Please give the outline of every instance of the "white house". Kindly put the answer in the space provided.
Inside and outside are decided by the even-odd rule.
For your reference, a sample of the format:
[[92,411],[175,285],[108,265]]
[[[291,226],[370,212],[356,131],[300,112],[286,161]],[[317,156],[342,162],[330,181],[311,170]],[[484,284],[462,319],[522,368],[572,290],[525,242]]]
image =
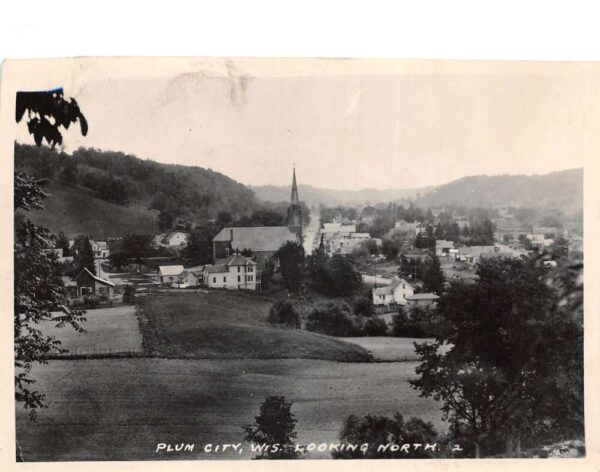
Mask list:
[[165,284],[169,284],[178,283],[180,275],[183,273],[184,269],[183,265],[171,265],[167,266],[159,266],[159,271],[158,275],[160,283]]
[[373,291],[373,304],[377,306],[381,306],[383,305],[388,306],[392,304],[402,305],[406,305],[408,297],[412,296],[414,293],[414,287],[405,280],[396,277],[392,279],[392,283],[384,287],[374,288]]
[[181,231],[170,231],[172,232],[163,233],[156,236],[153,241],[155,246],[159,246],[171,248],[180,248],[186,245],[189,238],[189,234],[185,232]]
[[101,241],[89,240],[94,254],[94,259],[106,259],[109,257],[110,253],[107,242],[105,241]]
[[203,282],[205,286],[212,288],[243,289],[250,290],[256,290],[260,288],[260,281],[257,269],[257,264],[249,258],[236,253],[224,259],[218,261],[213,265],[208,265],[204,266],[203,275]]

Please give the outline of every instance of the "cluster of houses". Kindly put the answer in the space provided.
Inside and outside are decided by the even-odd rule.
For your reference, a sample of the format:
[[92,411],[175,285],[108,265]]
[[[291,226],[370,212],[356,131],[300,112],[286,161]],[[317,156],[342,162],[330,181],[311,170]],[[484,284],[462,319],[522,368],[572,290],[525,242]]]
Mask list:
[[251,290],[260,290],[260,275],[257,269],[257,263],[239,253],[235,253],[212,264],[190,268],[185,268],[181,265],[159,266],[158,277],[160,283],[174,288],[189,288],[200,287]]
[[[373,239],[369,233],[356,231],[356,221],[335,221],[330,223],[324,223],[321,231],[323,244],[326,252],[330,255],[340,254],[341,255],[349,255],[364,242]],[[382,240],[375,239],[375,242],[380,245]]]
[[[269,259],[288,241],[303,245],[302,216],[294,168],[292,182],[290,203],[287,213],[287,224],[283,226],[257,227],[225,227],[212,239],[212,253],[214,263],[187,269],[180,265],[159,267],[158,277],[161,284],[179,288],[199,287],[252,290],[261,290],[261,273]],[[185,245],[183,232],[174,232],[161,238],[159,244],[174,244]]]
[[390,279],[383,279],[384,286],[372,288],[372,301],[374,306],[384,306],[387,308],[394,306],[403,306],[407,308],[422,307],[427,307],[434,306],[439,298],[436,294],[430,293],[415,293],[414,287],[404,279],[396,277]]

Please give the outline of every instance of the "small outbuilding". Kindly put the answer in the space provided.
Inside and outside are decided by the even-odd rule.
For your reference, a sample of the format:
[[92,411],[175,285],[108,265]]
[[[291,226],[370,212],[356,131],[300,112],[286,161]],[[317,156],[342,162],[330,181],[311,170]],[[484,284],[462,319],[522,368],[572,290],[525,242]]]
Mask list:
[[94,295],[108,299],[112,298],[114,295],[114,283],[96,276],[86,268],[84,268],[72,279],[76,283],[77,291],[77,295],[80,297],[86,297],[92,295]]

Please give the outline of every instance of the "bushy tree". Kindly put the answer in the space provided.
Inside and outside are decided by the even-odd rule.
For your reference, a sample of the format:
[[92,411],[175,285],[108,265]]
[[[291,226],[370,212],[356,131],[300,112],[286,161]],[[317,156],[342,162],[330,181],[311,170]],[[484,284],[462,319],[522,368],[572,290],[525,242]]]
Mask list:
[[260,407],[260,411],[253,424],[245,426],[244,430],[246,434],[245,439],[254,443],[261,445],[268,445],[254,458],[259,459],[297,459],[301,454],[295,450],[296,446],[294,441],[297,436],[295,429],[297,421],[291,412],[292,402],[287,402],[284,396],[268,396]]
[[121,250],[117,250],[109,254],[109,259],[111,266],[119,270],[124,266],[128,264],[129,260],[128,256],[125,252]]
[[292,328],[301,328],[301,319],[293,304],[288,299],[282,299],[274,303],[270,309],[267,321],[272,324]]
[[[64,304],[65,291],[60,276],[60,269],[55,257],[43,251],[51,247],[51,235],[47,228],[37,226],[24,216],[15,219],[14,258],[14,338],[15,360],[15,400],[29,410],[31,420],[35,419],[37,409],[45,407],[44,394],[32,388],[36,381],[29,376],[34,363],[45,363],[50,352],[61,349],[59,340],[54,336],[45,335],[37,326],[40,322],[51,320],[58,327],[71,326],[79,332],[83,331],[84,311],[71,309]],[[80,122],[82,135],[87,135],[88,125],[75,100],[65,100],[62,88],[48,92],[17,92],[15,118],[18,123],[27,115],[27,128],[39,148],[44,140],[52,147],[62,143],[61,129],[68,129],[71,123]],[[35,209],[43,209],[43,201],[49,195],[40,188],[46,183],[16,171],[14,175],[14,211],[28,212]]]
[[63,255],[63,257],[67,257],[70,256],[70,250],[69,241],[65,234],[61,231],[58,235],[56,239],[55,246],[55,248],[60,249],[62,249]]
[[374,307],[371,299],[365,296],[362,296],[357,298],[354,302],[353,309],[354,313],[361,316],[370,317],[374,315]]
[[208,227],[196,229],[190,232],[186,246],[183,252],[185,258],[190,264],[194,265],[209,264],[212,260],[212,239],[217,233],[214,228]]
[[140,270],[143,259],[150,255],[151,249],[152,236],[141,234],[128,234],[123,239],[121,249],[127,256],[127,257],[135,262]]
[[358,292],[362,286],[362,276],[356,269],[350,260],[340,255],[335,255],[329,260],[328,266],[329,278],[332,284],[328,287],[328,291],[331,295],[338,296],[350,296]]
[[386,336],[388,333],[388,327],[386,322],[381,318],[373,317],[366,320],[366,322],[362,326],[360,332],[360,336],[370,336],[374,337],[381,336]]
[[[332,453],[333,458],[338,459],[415,459],[436,457],[438,451],[424,447],[428,444],[430,445],[437,442],[438,434],[431,423],[414,417],[405,422],[401,414],[397,413],[392,417],[367,415],[361,418],[351,414],[345,421],[340,436],[341,442],[349,444],[370,444],[366,454],[359,449],[355,451],[347,450]],[[378,450],[378,445],[396,444],[400,445],[409,444],[408,453],[405,448],[393,451],[389,448],[382,450]],[[420,444],[420,447],[414,447],[413,444]]]
[[329,335],[334,336],[339,336],[343,337],[356,335],[357,328],[349,310],[347,306],[341,306],[335,303],[330,303],[315,308],[309,315],[307,319],[306,326],[307,330]]
[[[523,439],[536,439],[564,434],[583,434],[582,410],[582,382],[583,378],[582,355],[582,313],[560,294],[560,284],[554,280],[538,258],[509,260],[489,259],[480,263],[477,271],[478,279],[475,283],[454,282],[440,300],[439,309],[444,319],[444,329],[437,335],[435,343],[418,344],[416,350],[421,362],[417,370],[418,378],[410,383],[426,397],[432,397],[442,402],[442,411],[450,423],[450,435],[471,445],[479,445],[485,454],[496,454],[511,448]],[[561,285],[568,287],[576,284],[572,281]],[[443,345],[448,348],[444,353],[440,349]]]
[[443,291],[445,281],[445,277],[441,268],[440,260],[434,252],[428,258],[425,265],[425,269],[423,273],[423,283],[425,291],[440,295]]
[[270,290],[272,283],[275,273],[275,262],[272,258],[268,258],[264,263],[262,272],[261,273],[261,290]]
[[298,293],[302,285],[304,270],[304,248],[296,242],[289,241],[279,248],[279,249],[274,256],[279,262],[279,267],[285,287],[290,291]]
[[125,287],[123,294],[123,302],[126,303],[133,304],[135,301],[135,289],[132,285],[128,284]]

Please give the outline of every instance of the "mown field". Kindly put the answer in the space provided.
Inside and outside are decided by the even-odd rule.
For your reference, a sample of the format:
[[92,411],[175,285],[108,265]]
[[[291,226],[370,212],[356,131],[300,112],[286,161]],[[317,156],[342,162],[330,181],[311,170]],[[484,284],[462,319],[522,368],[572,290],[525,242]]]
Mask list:
[[[436,401],[420,398],[406,381],[414,376],[415,362],[389,363],[344,363],[314,360],[239,360],[97,359],[93,360],[56,360],[34,368],[32,374],[38,381],[36,387],[47,394],[49,408],[40,411],[37,422],[31,422],[22,407],[17,404],[17,439],[24,461],[203,459],[247,459],[253,456],[246,443],[241,454],[207,454],[202,452],[203,445],[243,442],[242,426],[252,421],[265,397],[269,395],[284,395],[293,402],[292,411],[297,419],[298,442],[303,445],[312,442],[336,442],[344,419],[349,415],[383,414],[391,415],[397,411],[407,416],[417,416],[434,423],[438,430],[445,429]],[[154,454],[158,442],[169,443],[195,443],[193,453]],[[329,458],[329,453],[320,453],[309,458]]]
[[171,358],[266,359],[318,359],[351,362],[364,362],[372,360],[368,351],[360,346],[333,338],[306,331],[273,327],[266,320],[272,301],[259,296],[231,291],[212,291],[208,293],[197,293],[149,296],[140,298],[138,313],[145,351],[155,356]]
[[103,308],[88,310],[85,315],[87,321],[82,324],[86,332],[81,333],[68,326],[57,328],[56,323],[49,321],[42,322],[39,326],[45,335],[54,336],[62,342],[61,347],[70,351],[61,355],[83,355],[107,353],[113,354],[118,353],[142,353],[142,339],[139,329],[134,306],[118,306],[120,307]]

